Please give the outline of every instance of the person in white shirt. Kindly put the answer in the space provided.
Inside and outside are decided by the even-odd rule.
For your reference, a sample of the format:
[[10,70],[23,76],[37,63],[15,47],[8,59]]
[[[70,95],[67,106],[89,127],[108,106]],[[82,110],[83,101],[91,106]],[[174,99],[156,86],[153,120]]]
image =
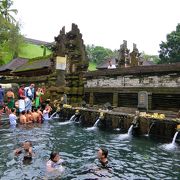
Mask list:
[[11,112],[9,115],[9,119],[10,125],[16,125],[17,123],[16,109],[14,107],[13,109],[12,107]]
[[108,69],[116,69],[116,66],[113,64],[112,63],[111,59],[110,61],[109,59],[109,64]]
[[43,112],[43,120],[49,120],[50,119],[49,116],[50,110],[51,112],[50,106],[46,105],[46,107],[44,111]]
[[62,172],[64,171],[64,167],[62,165],[63,161],[64,162],[60,157],[59,153],[55,152],[52,152],[50,155],[50,157],[46,164],[46,168],[48,172],[53,172],[55,170],[59,170],[57,171]]

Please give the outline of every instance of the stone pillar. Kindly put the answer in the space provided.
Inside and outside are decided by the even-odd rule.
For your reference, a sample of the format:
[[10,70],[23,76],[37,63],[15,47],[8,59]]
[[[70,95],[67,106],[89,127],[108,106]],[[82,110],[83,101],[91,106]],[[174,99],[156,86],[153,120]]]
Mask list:
[[90,92],[89,103],[92,107],[94,103],[94,96],[93,92]]
[[114,93],[113,94],[113,106],[118,107],[118,93],[116,92]]

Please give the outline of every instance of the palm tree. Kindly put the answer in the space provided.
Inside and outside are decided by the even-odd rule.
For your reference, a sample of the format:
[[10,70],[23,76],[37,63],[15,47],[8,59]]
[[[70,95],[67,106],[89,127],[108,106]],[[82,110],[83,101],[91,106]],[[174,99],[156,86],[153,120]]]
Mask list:
[[10,14],[12,13],[17,14],[17,10],[15,9],[11,9],[9,8],[13,5],[13,1],[11,0],[0,0],[0,12],[3,17],[9,22],[11,23],[15,23],[16,22],[15,18]]

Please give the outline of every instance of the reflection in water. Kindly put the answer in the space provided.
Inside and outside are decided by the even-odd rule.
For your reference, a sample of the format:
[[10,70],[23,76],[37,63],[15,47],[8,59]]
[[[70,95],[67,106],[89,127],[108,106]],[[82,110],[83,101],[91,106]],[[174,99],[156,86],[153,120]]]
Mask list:
[[[63,126],[56,121],[52,121],[41,124],[36,124],[24,126],[19,126],[10,130],[9,126],[3,127],[0,128],[1,139],[0,144],[0,179],[6,180],[9,179],[15,179],[19,180],[24,179],[54,179],[58,176],[58,179],[74,179],[78,180],[91,178],[92,179],[161,179],[178,179],[179,175],[180,161],[179,145],[176,150],[171,152],[160,149],[157,143],[148,138],[142,137],[135,138],[131,141],[119,141],[117,134],[113,134],[109,132],[100,131],[87,131],[82,127],[74,125],[69,125]],[[46,163],[52,150],[58,151],[66,163],[65,166],[65,172],[61,175],[57,174],[57,175],[47,174],[45,166]],[[13,157],[13,150],[17,148],[20,144],[26,140],[31,140],[33,145],[33,150],[35,153],[31,163],[25,164],[24,165],[22,157]],[[109,161],[112,167],[112,172],[105,169],[98,171],[96,171],[96,150],[101,146],[103,146],[109,150]]]

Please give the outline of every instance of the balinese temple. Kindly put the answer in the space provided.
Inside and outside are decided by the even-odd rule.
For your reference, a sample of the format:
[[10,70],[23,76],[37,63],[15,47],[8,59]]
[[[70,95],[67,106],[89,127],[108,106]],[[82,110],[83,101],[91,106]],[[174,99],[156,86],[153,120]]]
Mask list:
[[79,103],[83,100],[84,92],[84,79],[83,74],[87,71],[88,65],[88,61],[84,43],[82,39],[82,35],[77,25],[72,24],[72,30],[66,33],[64,26],[57,37],[55,37],[55,41],[53,49],[53,54],[47,56],[39,57],[31,59],[24,59],[20,58],[14,59],[9,63],[1,67],[0,68],[0,74],[5,78],[2,83],[16,83],[20,84],[23,83],[28,84],[32,83],[32,82],[36,84],[41,85],[48,87],[48,91],[47,94],[53,99],[57,98],[57,96],[61,97],[66,92],[68,99],[68,103]]

